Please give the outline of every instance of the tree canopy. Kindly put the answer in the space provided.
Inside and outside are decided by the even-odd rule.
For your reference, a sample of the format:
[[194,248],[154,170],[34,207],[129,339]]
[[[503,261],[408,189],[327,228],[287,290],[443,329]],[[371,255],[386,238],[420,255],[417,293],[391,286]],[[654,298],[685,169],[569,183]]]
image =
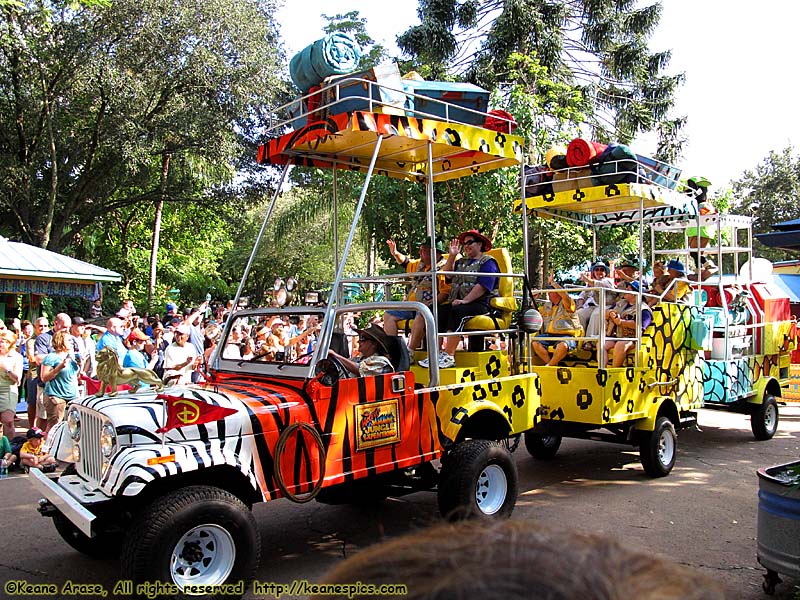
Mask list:
[[[274,0],[143,1],[47,0],[43,3],[0,1],[0,234],[117,269],[125,277],[119,293],[142,304],[147,295],[148,253],[156,246],[152,231],[163,228],[153,301],[159,303],[178,290],[185,299],[230,297],[244,267],[274,184],[274,171],[255,164],[256,146],[275,106],[286,102],[292,93],[274,14]],[[659,159],[674,160],[680,152],[683,119],[671,115],[675,92],[683,75],[665,76],[670,52],[651,52],[647,42],[661,15],[659,4],[644,6],[632,0],[419,0],[420,23],[397,38],[406,55],[401,70],[416,70],[430,79],[467,80],[492,90],[492,106],[507,109],[516,117],[530,163],[540,161],[547,149],[579,135],[625,142],[644,130],[660,134]],[[257,258],[246,293],[261,300],[276,276],[294,276],[308,289],[325,287],[332,278],[333,221],[330,171],[295,169],[292,188],[278,203],[274,229]],[[519,192],[519,170],[507,169],[435,185],[437,236],[445,242],[467,228],[478,228],[516,255],[522,252],[521,221],[510,209]],[[425,232],[425,191],[421,185],[376,176],[370,188],[355,244],[363,251],[352,254],[345,270],[360,273],[394,267],[383,240],[392,237],[411,254]],[[795,217],[792,202],[797,193],[798,164],[788,148],[747,173],[735,186],[736,210],[758,216],[756,230],[765,232],[776,221]],[[534,221],[530,240],[534,271],[562,270],[591,259],[591,235],[578,227]],[[365,19],[355,11],[327,16],[326,32],[349,31],[364,47],[361,69],[387,59],[386,49],[374,43]],[[340,252],[363,175],[339,171]],[[599,252],[607,258],[631,250],[624,231],[599,239]]]
[[17,234],[24,241],[59,251],[75,243],[77,236],[106,213],[154,201],[158,196],[163,153],[174,157],[166,188],[169,202],[201,202],[217,199],[211,190],[232,182],[245,157],[253,159],[252,142],[265,119],[263,111],[281,85],[278,77],[280,61],[271,0],[211,0],[123,1],[86,5],[58,1],[9,3],[0,8],[0,161],[0,222],[4,232]]
[[[772,151],[753,169],[746,170],[742,176],[732,184],[732,212],[754,217],[753,229],[755,233],[764,233],[772,231],[777,223],[800,218],[800,206],[797,201],[800,196],[800,158],[795,155],[793,147],[789,146],[780,152]],[[756,241],[755,246],[759,255],[774,261],[795,259],[799,256],[796,252],[770,248]]]
[[[584,124],[596,140],[629,143],[639,132],[656,131],[660,134],[659,158],[675,160],[680,147],[680,131],[685,119],[671,117],[675,92],[684,79],[683,74],[668,75],[664,73],[670,59],[670,51],[651,52],[647,43],[659,21],[662,7],[657,3],[644,6],[632,0],[419,0],[420,25],[413,26],[397,38],[399,46],[432,75],[462,77],[488,89],[521,82],[515,78],[513,54],[531,57],[546,69],[548,78],[574,87],[588,101]],[[538,95],[536,80],[527,81],[527,93]]]

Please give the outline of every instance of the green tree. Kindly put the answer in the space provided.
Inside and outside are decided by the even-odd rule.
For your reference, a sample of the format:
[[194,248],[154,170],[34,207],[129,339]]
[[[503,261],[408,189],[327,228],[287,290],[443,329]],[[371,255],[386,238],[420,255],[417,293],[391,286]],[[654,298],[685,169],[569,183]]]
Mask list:
[[[800,208],[797,201],[800,196],[800,159],[794,153],[794,149],[790,146],[779,152],[772,151],[753,170],[746,170],[742,176],[732,184],[732,212],[754,217],[753,229],[755,233],[764,233],[772,231],[777,223],[800,218]],[[799,256],[797,252],[768,248],[756,240],[755,247],[758,254],[773,261],[795,259]]]
[[[244,267],[244,262],[235,273],[227,273],[219,267],[223,259],[234,246],[235,234],[230,224],[233,219],[230,209],[215,207],[201,203],[178,204],[168,203],[163,212],[163,246],[158,258],[159,283],[152,298],[151,306],[162,305],[171,289],[180,290],[180,301],[187,303],[197,303],[209,293],[216,299],[221,300],[231,296],[231,290]],[[80,259],[100,255],[123,276],[118,294],[111,292],[111,296],[131,298],[138,306],[147,307],[150,297],[148,281],[145,275],[149,268],[152,233],[152,207],[146,204],[124,208],[104,215],[91,227],[85,229],[77,248]]]
[[121,1],[102,6],[56,1],[40,3],[22,2],[1,6],[0,37],[0,219],[2,233],[58,252],[79,243],[82,233],[109,214],[128,208],[152,211],[153,203],[213,203],[241,194],[242,188],[233,181],[238,168],[243,180],[251,171],[259,128],[266,119],[264,108],[281,88],[273,0]]
[[[489,89],[514,81],[514,63],[508,60],[515,53],[533,57],[548,70],[550,80],[571,85],[590,101],[585,121],[595,139],[630,142],[638,133],[655,130],[661,135],[660,157],[666,160],[677,159],[665,153],[676,151],[683,119],[669,119],[676,89],[684,79],[683,74],[670,76],[663,73],[670,60],[670,51],[650,52],[647,41],[657,25],[661,12],[660,4],[641,6],[634,0],[488,0],[420,0],[418,12],[421,22],[397,38],[401,49],[438,76],[449,74],[462,76]],[[527,93],[538,94],[534,81]]]
[[[328,205],[330,194],[318,194],[315,187],[295,186],[280,198],[253,263],[243,294],[251,298],[251,303],[263,303],[277,277],[298,279],[298,292],[329,288],[334,276],[333,245],[333,223]],[[231,218],[230,224],[239,240],[255,240],[264,218],[268,202],[262,202]],[[251,252],[251,245],[236,244],[226,253],[220,265],[220,271],[227,280],[238,282]],[[340,253],[343,246],[352,213],[352,203],[344,202],[339,225]],[[365,254],[353,252],[346,265],[346,273],[365,273],[366,267]],[[357,237],[357,246],[365,247],[362,239]]]
[[[669,62],[670,52],[651,52],[646,44],[660,17],[661,5],[640,6],[633,0],[547,0],[539,3],[532,0],[419,0],[420,23],[399,36],[398,43],[420,70],[441,77],[460,77],[495,91],[494,105],[510,110],[520,125],[517,133],[527,138],[527,155],[539,163],[549,148],[583,134],[599,141],[630,142],[638,133],[653,130],[659,134],[658,158],[675,161],[680,151],[684,118],[670,118],[675,92],[684,75],[668,76],[663,73]],[[574,226],[556,225],[532,217],[528,269],[536,286],[548,270],[564,269],[592,259],[591,233]],[[598,253],[612,257],[630,247],[631,240],[601,231],[598,240]]]

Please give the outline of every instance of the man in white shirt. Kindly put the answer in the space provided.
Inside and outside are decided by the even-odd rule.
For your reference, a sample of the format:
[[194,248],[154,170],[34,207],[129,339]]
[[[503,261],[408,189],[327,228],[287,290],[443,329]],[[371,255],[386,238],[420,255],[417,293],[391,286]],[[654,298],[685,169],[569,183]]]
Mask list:
[[190,332],[188,325],[183,324],[174,329],[174,341],[166,349],[164,353],[164,381],[169,385],[183,385],[192,383],[192,373],[201,360],[192,344],[188,343]]
[[227,359],[241,359],[241,352],[240,345],[242,341],[242,336],[241,329],[237,326],[231,330],[225,347],[222,353],[222,358]]

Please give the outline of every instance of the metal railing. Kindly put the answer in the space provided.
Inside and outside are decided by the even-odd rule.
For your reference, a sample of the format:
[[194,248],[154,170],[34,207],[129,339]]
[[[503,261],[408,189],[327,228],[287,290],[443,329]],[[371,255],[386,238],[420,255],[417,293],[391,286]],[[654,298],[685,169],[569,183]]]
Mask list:
[[[474,125],[457,119],[452,115],[468,114],[472,119],[483,123],[487,116],[487,111],[480,111],[402,89],[384,85],[371,80],[357,77],[344,77],[313,92],[301,96],[290,102],[276,108],[271,112],[269,125],[265,133],[272,138],[309,121],[324,120],[327,116],[350,111],[338,109],[345,103],[356,101],[364,103],[364,108],[358,109],[367,112],[383,112],[418,118],[424,118],[447,122]],[[417,99],[441,107],[441,112],[422,111],[416,108]],[[507,134],[515,127],[517,123],[497,115],[491,116],[498,121],[506,123],[508,127]],[[356,86],[364,92],[351,95],[342,94],[343,88]],[[308,110],[308,104],[317,98],[323,99],[319,105],[314,105],[312,110]],[[398,100],[388,101],[380,98],[393,95],[403,101],[401,106]]]

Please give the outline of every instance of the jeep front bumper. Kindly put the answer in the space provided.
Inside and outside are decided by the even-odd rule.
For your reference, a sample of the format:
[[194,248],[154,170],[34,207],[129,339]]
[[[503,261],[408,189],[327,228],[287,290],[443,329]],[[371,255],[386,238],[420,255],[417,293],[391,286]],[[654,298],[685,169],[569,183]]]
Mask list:
[[94,537],[92,526],[97,516],[83,505],[105,501],[109,499],[101,492],[88,490],[84,487],[82,479],[76,475],[61,476],[58,480],[53,480],[38,469],[30,469],[30,480],[36,489],[43,494],[43,500],[53,505],[81,531],[88,537]]

